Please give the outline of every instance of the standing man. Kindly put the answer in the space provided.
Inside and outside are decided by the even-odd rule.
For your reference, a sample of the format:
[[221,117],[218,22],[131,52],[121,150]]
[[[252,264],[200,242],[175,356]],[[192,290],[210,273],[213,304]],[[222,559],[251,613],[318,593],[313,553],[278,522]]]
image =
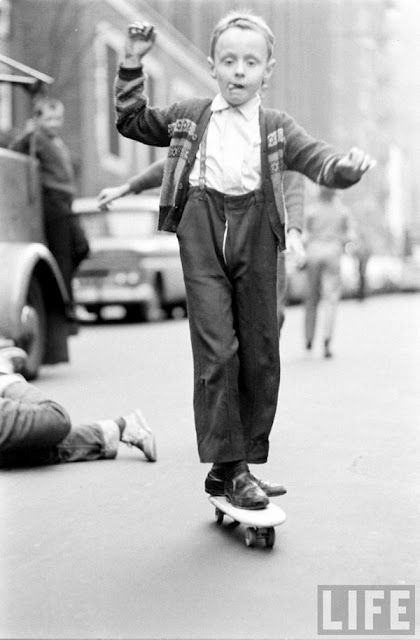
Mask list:
[[305,218],[306,256],[307,286],[305,305],[305,329],[306,349],[311,350],[314,339],[319,301],[323,302],[324,317],[323,336],[324,358],[332,358],[331,343],[336,316],[338,303],[341,295],[341,285],[340,264],[345,245],[350,240],[350,219],[348,210],[338,200],[334,189],[320,187],[318,202],[309,209]]

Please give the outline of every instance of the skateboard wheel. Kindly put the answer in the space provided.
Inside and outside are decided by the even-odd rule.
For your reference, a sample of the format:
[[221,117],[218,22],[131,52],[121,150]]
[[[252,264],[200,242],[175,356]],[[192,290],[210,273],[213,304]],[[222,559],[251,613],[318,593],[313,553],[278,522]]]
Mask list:
[[245,542],[248,547],[252,547],[255,546],[257,535],[255,529],[249,527],[249,528],[246,529],[245,536]]
[[215,512],[215,517],[218,524],[220,524],[222,523],[224,518],[224,514],[220,509],[216,507]]
[[267,534],[265,539],[265,543],[267,548],[271,548],[274,546],[276,534],[274,527],[271,527],[267,529]]

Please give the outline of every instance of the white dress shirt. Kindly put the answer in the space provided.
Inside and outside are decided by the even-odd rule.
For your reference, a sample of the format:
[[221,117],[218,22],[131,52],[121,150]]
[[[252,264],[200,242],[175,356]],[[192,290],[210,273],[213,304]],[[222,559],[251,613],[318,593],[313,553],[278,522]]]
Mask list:
[[[212,114],[209,122],[208,129],[206,155],[206,169],[205,182],[208,187],[229,195],[238,195],[252,191],[259,188],[261,183],[261,162],[260,153],[261,141],[259,125],[259,113],[260,97],[256,96],[244,104],[238,107],[231,107],[219,93],[213,101],[211,107]],[[191,186],[199,186],[201,144],[189,179]]]

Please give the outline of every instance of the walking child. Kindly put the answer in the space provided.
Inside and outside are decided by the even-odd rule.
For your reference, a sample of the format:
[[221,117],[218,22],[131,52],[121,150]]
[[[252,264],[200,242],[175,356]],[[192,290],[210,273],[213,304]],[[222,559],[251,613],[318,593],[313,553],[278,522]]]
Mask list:
[[144,93],[143,57],[152,48],[155,37],[146,37],[141,29],[130,27],[125,56],[119,68],[115,88],[118,131],[123,135],[146,144],[169,147],[161,191],[159,229],[177,233],[186,288],[194,367],[194,408],[198,450],[201,463],[213,463],[204,483],[209,494],[224,494],[234,506],[259,510],[268,504],[269,496],[284,493],[282,485],[266,483],[252,475],[247,464],[264,464],[268,457],[269,437],[276,411],[280,376],[276,295],[277,251],[293,244],[301,246],[299,230],[286,230],[282,183],[283,170],[288,169],[302,173],[312,180],[333,188],[346,188],[357,182],[370,165],[370,158],[357,148],[344,155],[335,152],[331,146],[310,136],[285,112],[262,108],[259,94],[274,70],[273,34],[263,19],[246,12],[229,13],[216,25],[211,38],[209,62],[211,75],[217,80],[219,92],[214,99],[193,98],[162,108],[150,108]]

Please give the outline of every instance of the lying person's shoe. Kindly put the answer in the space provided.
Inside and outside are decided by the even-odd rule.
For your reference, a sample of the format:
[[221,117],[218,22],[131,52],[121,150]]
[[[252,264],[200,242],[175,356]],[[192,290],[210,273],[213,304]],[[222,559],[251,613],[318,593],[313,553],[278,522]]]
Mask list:
[[12,374],[13,373],[20,373],[24,368],[26,364],[27,360],[27,356],[26,352],[22,349],[18,347],[14,346],[5,346],[0,349],[0,373]]
[[229,480],[226,480],[225,485],[225,495],[227,499],[233,506],[244,509],[250,509],[252,510],[263,509],[268,505],[269,501],[268,497],[253,479],[249,472],[243,472]]
[[252,474],[251,475],[252,478],[265,493],[268,497],[272,497],[279,496],[286,494],[287,492],[286,488],[282,485],[277,483],[271,482],[267,482],[260,479]]
[[139,408],[132,413],[122,417],[125,423],[125,427],[121,437],[121,441],[130,446],[135,446],[141,450],[149,461],[154,462],[157,460],[156,442],[153,434]]

